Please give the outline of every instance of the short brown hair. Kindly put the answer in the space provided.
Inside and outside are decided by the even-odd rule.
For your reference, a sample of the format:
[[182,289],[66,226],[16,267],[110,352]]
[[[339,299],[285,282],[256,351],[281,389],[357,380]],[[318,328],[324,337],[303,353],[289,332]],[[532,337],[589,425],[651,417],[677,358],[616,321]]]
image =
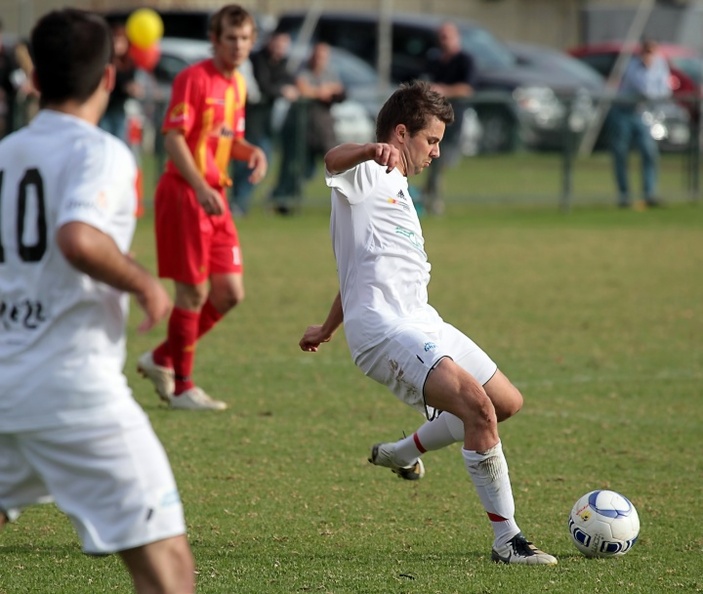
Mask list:
[[414,81],[410,83],[403,84],[391,95],[381,108],[378,114],[376,124],[376,142],[386,142],[397,125],[404,124],[411,136],[426,128],[431,117],[436,117],[446,125],[451,124],[454,120],[454,112],[452,106],[444,96],[437,92],[432,90],[429,83],[422,81]]
[[209,32],[218,40],[225,26],[240,27],[247,23],[251,24],[253,32],[256,36],[257,28],[255,20],[251,14],[240,5],[232,4],[224,6],[211,16],[209,24]]

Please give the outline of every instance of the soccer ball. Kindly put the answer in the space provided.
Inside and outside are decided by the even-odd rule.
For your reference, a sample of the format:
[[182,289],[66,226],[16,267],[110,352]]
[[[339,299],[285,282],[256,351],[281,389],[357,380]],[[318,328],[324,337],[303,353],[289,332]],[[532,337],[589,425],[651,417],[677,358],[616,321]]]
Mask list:
[[574,543],[578,550],[588,557],[612,557],[624,555],[633,547],[638,537],[640,526],[638,514],[632,503],[621,494],[608,490],[596,490],[583,495],[574,505],[569,516],[569,530]]

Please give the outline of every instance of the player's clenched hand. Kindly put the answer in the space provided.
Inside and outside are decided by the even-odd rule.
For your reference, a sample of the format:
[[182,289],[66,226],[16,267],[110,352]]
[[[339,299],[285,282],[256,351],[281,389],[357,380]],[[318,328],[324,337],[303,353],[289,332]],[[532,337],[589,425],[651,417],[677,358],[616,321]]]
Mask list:
[[196,190],[196,196],[198,201],[208,215],[221,215],[224,211],[224,207],[222,200],[221,193],[217,190],[205,184],[204,186]]
[[375,153],[373,159],[378,165],[386,166],[386,172],[389,173],[397,166],[400,160],[400,154],[398,148],[390,144],[384,143],[375,143],[374,145]]
[[248,179],[253,184],[258,184],[264,177],[267,171],[268,165],[267,158],[263,150],[258,147],[255,147],[248,161],[248,167],[251,171]]
[[149,330],[162,320],[168,317],[173,306],[170,296],[164,287],[156,278],[149,276],[142,291],[134,294],[139,305],[145,314],[145,317],[137,329],[141,332],[145,332]]
[[323,332],[323,325],[312,325],[307,328],[299,343],[300,348],[304,351],[309,352],[317,352],[318,349],[321,343],[330,341],[331,337],[328,333]]

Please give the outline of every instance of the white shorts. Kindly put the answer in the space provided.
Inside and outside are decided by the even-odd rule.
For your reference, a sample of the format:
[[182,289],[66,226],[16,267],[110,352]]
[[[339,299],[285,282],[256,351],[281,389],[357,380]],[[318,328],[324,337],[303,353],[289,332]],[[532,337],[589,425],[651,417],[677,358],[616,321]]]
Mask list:
[[424,395],[424,385],[431,370],[445,357],[450,358],[483,385],[496,373],[498,367],[479,346],[452,325],[443,323],[436,332],[428,332],[410,327],[406,328],[360,355],[355,363],[366,375],[386,386],[402,401],[416,409],[431,420],[438,414],[434,408],[426,405]]
[[91,554],[106,554],[129,549],[186,533],[183,509],[168,459],[144,412],[135,404],[122,407],[122,415],[106,415],[100,421],[42,430],[0,435],[0,508],[8,510],[53,500],[61,510],[69,516],[81,540],[84,552]]

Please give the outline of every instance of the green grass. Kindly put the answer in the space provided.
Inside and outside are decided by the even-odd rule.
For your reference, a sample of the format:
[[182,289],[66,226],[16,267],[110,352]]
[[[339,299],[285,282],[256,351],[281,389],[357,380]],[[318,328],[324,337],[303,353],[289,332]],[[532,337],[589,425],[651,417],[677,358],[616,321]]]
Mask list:
[[[245,254],[247,300],[199,344],[196,379],[208,392],[232,405],[226,413],[185,413],[163,409],[151,387],[133,372],[137,356],[162,338],[164,326],[146,336],[135,333],[139,311],[131,315],[127,372],[136,397],[148,413],[171,458],[185,505],[190,539],[197,562],[199,593],[285,594],[311,592],[343,594],[652,593],[703,592],[703,537],[699,528],[703,487],[702,319],[703,276],[703,211],[698,203],[678,201],[664,209],[644,212],[622,211],[603,205],[576,206],[568,215],[550,206],[472,204],[473,175],[506,183],[501,172],[522,169],[520,158],[471,161],[465,172],[466,201],[450,200],[446,216],[423,221],[432,266],[431,301],[444,316],[479,342],[526,395],[524,410],[500,427],[515,492],[518,522],[530,538],[560,559],[557,568],[500,567],[490,562],[491,530],[464,469],[458,446],[426,455],[426,479],[410,485],[365,462],[370,445],[412,431],[423,419],[357,370],[350,360],[342,332],[317,354],[301,353],[296,344],[306,325],[322,321],[337,288],[326,211],[314,196],[304,216],[280,220],[258,210],[238,224]],[[69,522],[52,505],[30,509],[0,536],[0,593],[39,592],[82,594],[129,591],[129,580],[116,557],[96,559],[83,556]],[[578,496],[594,488],[610,488],[626,494],[640,510],[642,534],[635,548],[620,560],[587,560],[572,546],[566,525],[567,514]],[[138,259],[155,267],[150,215],[140,222],[134,246]],[[604,196],[611,189],[609,177],[596,190]]]

